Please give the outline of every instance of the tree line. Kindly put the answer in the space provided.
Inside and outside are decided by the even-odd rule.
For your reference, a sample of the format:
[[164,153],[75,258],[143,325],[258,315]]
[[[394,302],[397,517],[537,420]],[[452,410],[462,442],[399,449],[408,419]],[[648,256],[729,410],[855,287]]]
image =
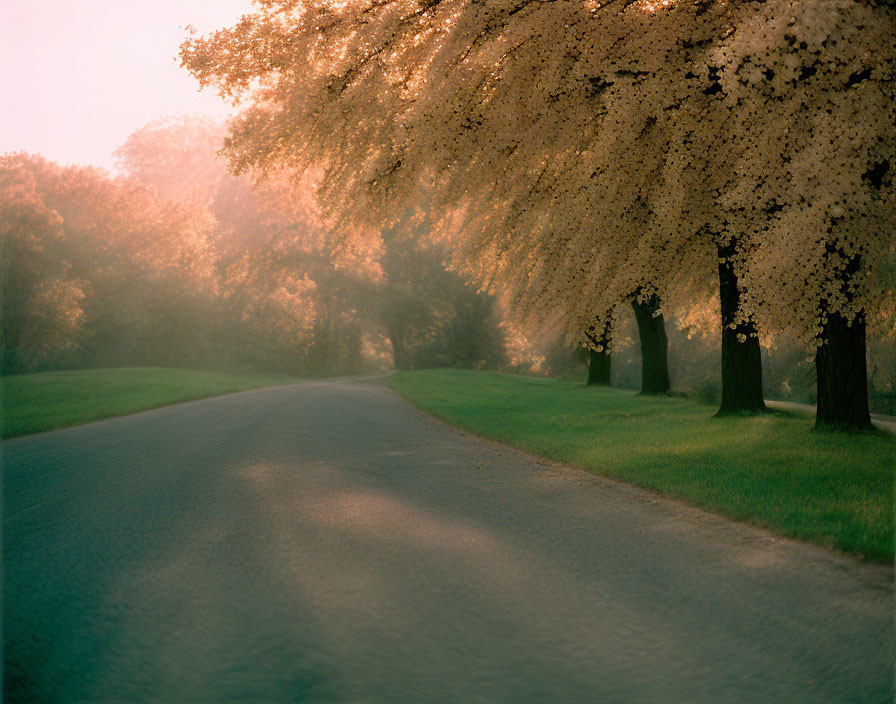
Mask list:
[[2,242],[0,357],[4,374],[65,368],[156,365],[244,368],[304,375],[349,373],[392,365],[407,368],[460,365],[485,368],[503,364],[505,348],[493,299],[475,292],[441,266],[443,252],[412,238],[409,228],[396,228],[372,251],[337,251],[323,236],[313,205],[300,195],[308,189],[282,176],[258,184],[230,175],[216,155],[222,135],[221,125],[199,119],[180,118],[154,122],[133,134],[117,153],[123,176],[113,177],[95,168],[65,167],[26,153],[0,156],[0,235]]
[[200,81],[241,102],[244,110],[231,125],[226,149],[236,171],[319,173],[318,197],[330,229],[358,240],[399,220],[413,202],[429,202],[430,236],[447,245],[454,268],[487,292],[506,292],[513,317],[530,324],[557,324],[591,349],[594,382],[607,382],[614,327],[622,309],[633,306],[641,335],[643,391],[660,394],[669,388],[664,313],[678,315],[695,301],[713,300],[718,307],[722,390],[719,414],[764,411],[760,337],[792,333],[814,359],[818,405],[816,428],[869,429],[867,335],[894,339],[893,270],[896,251],[893,173],[896,166],[896,122],[893,118],[896,13],[891,3],[868,0],[620,0],[569,2],[438,0],[270,0],[232,27],[183,43],[182,62]]

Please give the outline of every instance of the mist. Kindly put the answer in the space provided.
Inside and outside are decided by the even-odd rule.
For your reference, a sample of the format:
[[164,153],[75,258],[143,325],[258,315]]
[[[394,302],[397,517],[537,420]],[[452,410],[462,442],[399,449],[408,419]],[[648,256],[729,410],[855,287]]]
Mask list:
[[20,702],[659,702],[892,701],[894,506],[896,465],[896,126],[893,122],[896,4],[882,0],[589,0],[557,3],[510,0],[161,0],[155,3],[6,1],[0,26],[0,337],[3,701]]
[[[118,176],[92,167],[62,166],[34,154],[6,154],[0,162],[3,237],[2,366],[3,374],[116,366],[167,366],[260,371],[314,377],[396,369],[459,367],[548,375],[582,381],[587,377],[588,350],[549,325],[528,325],[513,314],[506,295],[484,293],[450,269],[446,244],[433,237],[425,202],[408,212],[401,222],[372,236],[365,232],[366,248],[344,245],[359,238],[333,231],[316,204],[314,174],[284,174],[254,181],[250,175],[232,176],[220,152],[227,127],[222,121],[202,116],[156,119],[133,133],[115,152]],[[686,309],[665,311],[672,392],[717,404],[720,390],[717,299],[706,298]],[[784,331],[762,347],[765,392],[769,398],[815,403],[813,360],[796,337]],[[641,356],[634,316],[628,307],[619,307],[610,353],[613,385],[638,390],[641,380]],[[869,336],[871,410],[884,413],[893,411],[896,358],[885,338]]]

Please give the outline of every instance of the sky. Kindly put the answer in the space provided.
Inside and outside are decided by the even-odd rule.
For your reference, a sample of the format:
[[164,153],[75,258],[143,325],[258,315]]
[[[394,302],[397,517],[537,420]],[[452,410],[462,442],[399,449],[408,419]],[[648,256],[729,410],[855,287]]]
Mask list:
[[227,115],[233,109],[211,90],[200,92],[196,81],[180,66],[176,56],[190,24],[202,33],[231,24],[252,7],[250,0],[45,0],[0,0],[0,153],[25,150],[64,164],[93,165],[114,170],[113,151],[134,131],[155,118],[179,114]]

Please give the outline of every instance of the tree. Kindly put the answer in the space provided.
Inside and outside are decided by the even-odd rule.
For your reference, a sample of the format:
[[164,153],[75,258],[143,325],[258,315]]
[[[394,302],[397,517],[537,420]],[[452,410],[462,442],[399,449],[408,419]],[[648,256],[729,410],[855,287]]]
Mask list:
[[383,274],[379,295],[379,315],[392,345],[395,366],[400,369],[428,368],[442,366],[452,366],[472,368],[497,368],[505,362],[504,342],[493,297],[477,291],[468,285],[455,273],[446,271],[444,247],[432,242],[427,233],[432,224],[422,204],[406,214],[394,226],[381,232],[382,253],[379,259]]
[[[616,48],[622,40],[641,35],[649,13],[604,11],[568,5],[541,8],[529,3],[482,8],[462,3],[464,14],[441,4],[388,3],[377,7],[314,5],[298,11],[292,3],[271,3],[238,27],[185,45],[184,60],[204,82],[217,81],[225,93],[237,95],[265,73],[265,87],[234,129],[229,145],[236,168],[265,168],[284,163],[325,165],[321,200],[349,206],[332,215],[386,218],[416,196],[421,178],[436,192],[443,233],[451,231],[455,266],[487,288],[498,285],[513,289],[514,312],[543,318],[563,316],[570,330],[583,331],[598,313],[598,321],[642,287],[656,282],[646,260],[623,267],[645,238],[657,240],[656,232],[644,232],[642,211],[649,211],[643,198],[664,155],[649,139],[636,140],[656,118],[619,120],[619,114],[640,115],[630,108],[643,97],[620,89],[648,71],[622,66],[647,57],[656,71],[666,64],[662,51],[632,59]],[[324,47],[344,44],[358,50],[328,63]],[[638,167],[618,172],[619,156],[631,154]],[[666,31],[667,54],[682,32]],[[612,80],[599,79],[599,71],[609,69]],[[367,44],[388,35],[388,45]],[[573,28],[549,34],[544,28]]]
[[178,116],[155,119],[135,131],[116,150],[114,155],[119,169],[136,182],[153,188],[161,195],[170,200],[210,202],[228,175],[225,163],[216,156],[221,148],[226,131],[223,123],[204,116]]
[[232,357],[236,363],[293,373],[312,370],[316,373],[353,371],[359,369],[362,331],[358,320],[348,314],[355,289],[345,272],[339,272],[319,236],[316,212],[304,196],[308,183],[295,182],[281,173],[271,173],[263,183],[254,183],[247,176],[233,177],[218,156],[224,133],[221,123],[197,117],[177,117],[152,121],[129,137],[116,153],[129,180],[205,214],[212,223],[211,256],[214,262],[213,280],[217,309],[214,343],[220,357]]
[[71,277],[68,264],[60,256],[60,246],[65,237],[62,218],[41,199],[33,176],[26,166],[33,159],[25,155],[8,155],[0,158],[0,301],[0,370],[3,374],[34,370],[47,363],[59,363],[61,354],[72,351],[77,345],[76,336],[83,322],[83,283]]
[[411,240],[407,234],[429,223],[420,207],[398,226],[382,232],[371,230],[362,243],[355,235],[326,241],[316,205],[307,196],[313,191],[313,173],[295,179],[287,171],[270,171],[254,181],[248,175],[232,176],[217,155],[223,133],[218,123],[188,117],[154,121],[132,135],[117,153],[129,179],[208,213],[215,221],[213,252],[221,295],[235,340],[230,341],[247,361],[264,349],[265,362],[289,370],[290,354],[295,365],[299,360],[315,373],[346,373],[362,367],[362,350],[380,346],[379,326],[383,324],[391,340],[397,365],[496,364],[495,350],[484,349],[500,337],[489,306],[476,305],[481,297],[443,269],[440,248]]
[[866,363],[866,327],[869,314],[876,319],[894,292],[881,273],[893,248],[896,219],[892,173],[896,158],[896,123],[892,118],[896,53],[892,38],[896,25],[892,4],[839,1],[803,3],[779,0],[757,10],[754,21],[721,43],[716,53],[721,85],[734,117],[730,147],[739,164],[738,182],[726,193],[732,212],[738,213],[739,227],[753,233],[742,263],[747,309],[770,329],[785,326],[798,332],[817,352],[818,428],[869,429]]
[[18,337],[18,358],[29,357],[28,369],[104,364],[185,363],[197,360],[206,343],[209,262],[207,244],[209,221],[190,207],[164,200],[145,188],[111,179],[104,173],[90,168],[63,167],[29,155],[4,156],[5,173],[15,173],[18,184],[27,184],[31,212],[51,213],[56,224],[53,229],[19,219],[10,232],[25,235],[44,262],[37,290],[20,279],[29,270],[23,250],[11,255],[11,273],[7,278],[19,299],[9,298],[3,314],[13,320],[29,306],[45,325],[38,336]]

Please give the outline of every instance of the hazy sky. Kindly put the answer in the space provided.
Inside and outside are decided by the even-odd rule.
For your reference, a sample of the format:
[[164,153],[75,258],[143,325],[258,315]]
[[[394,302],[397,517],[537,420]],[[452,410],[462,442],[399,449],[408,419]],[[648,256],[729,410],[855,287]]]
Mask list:
[[203,32],[230,24],[251,7],[250,0],[89,0],[0,0],[0,152],[26,150],[59,162],[113,167],[112,151],[136,129],[156,117],[182,113],[225,114],[230,108],[211,91],[199,92],[196,83],[175,58],[188,24]]

